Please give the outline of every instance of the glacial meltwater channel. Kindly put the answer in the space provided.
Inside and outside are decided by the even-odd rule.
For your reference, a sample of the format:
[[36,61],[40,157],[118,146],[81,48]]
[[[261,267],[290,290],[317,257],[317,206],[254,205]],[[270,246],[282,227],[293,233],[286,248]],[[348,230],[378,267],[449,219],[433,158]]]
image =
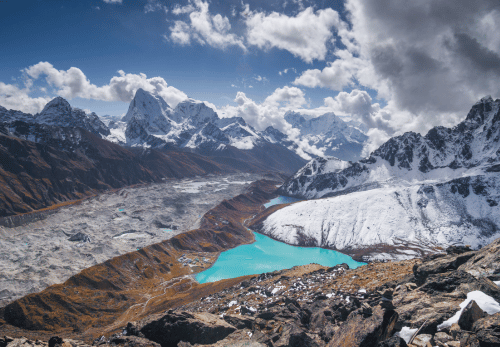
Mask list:
[[227,251],[221,253],[218,259],[212,267],[196,275],[196,279],[199,283],[214,282],[219,280],[247,275],[257,274],[290,268],[294,266],[305,265],[312,263],[316,263],[325,266],[333,266],[343,263],[347,263],[350,268],[355,268],[365,264],[355,261],[351,257],[335,251],[319,248],[292,246],[272,239],[266,236],[254,232],[256,241],[252,244],[239,246]]

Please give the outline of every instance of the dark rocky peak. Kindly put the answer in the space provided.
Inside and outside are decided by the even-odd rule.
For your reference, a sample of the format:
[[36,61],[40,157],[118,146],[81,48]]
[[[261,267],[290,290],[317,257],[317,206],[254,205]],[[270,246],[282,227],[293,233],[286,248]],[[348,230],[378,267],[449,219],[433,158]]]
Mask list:
[[110,131],[108,127],[103,123],[96,113],[92,112],[91,114],[87,115],[88,124],[89,124],[91,128],[95,130],[96,133],[102,135],[106,136],[110,135]]
[[492,111],[495,106],[498,107],[500,100],[494,101],[491,96],[486,96],[481,99],[472,107],[467,116],[465,122],[468,126],[469,125],[476,127],[484,123],[486,117],[488,113]]
[[269,126],[264,130],[264,134],[272,137],[276,142],[280,142],[288,137],[286,135],[277,129],[271,126]]
[[209,122],[202,128],[201,133],[202,135],[226,144],[230,142],[230,141],[226,135],[214,124],[211,122]]
[[15,110],[8,110],[0,105],[0,122],[4,122],[9,123],[15,121],[34,122],[34,118],[33,115],[19,111]]
[[222,118],[218,120],[217,125],[221,128],[223,128],[229,125],[237,123],[243,126],[247,126],[247,124],[243,118],[241,117],[232,117],[230,118]]
[[379,157],[388,161],[392,167],[398,160],[400,166],[409,169],[410,165],[413,161],[413,154],[417,146],[421,144],[423,138],[420,134],[412,132],[407,132],[400,136],[394,137],[389,140],[372,153],[372,156]]

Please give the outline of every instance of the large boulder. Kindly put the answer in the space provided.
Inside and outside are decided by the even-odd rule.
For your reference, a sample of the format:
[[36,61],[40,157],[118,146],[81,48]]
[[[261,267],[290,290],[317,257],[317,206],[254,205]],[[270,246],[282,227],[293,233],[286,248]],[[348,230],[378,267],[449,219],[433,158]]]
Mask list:
[[500,312],[492,315],[487,316],[475,322],[472,328],[472,330],[476,335],[481,347],[487,347],[500,346]]
[[159,343],[163,347],[176,346],[181,340],[193,344],[212,344],[224,339],[237,329],[215,315],[207,313],[175,312],[169,311],[167,314],[157,319],[153,319],[143,322],[139,326],[139,336],[142,336],[149,340]]
[[350,313],[346,321],[341,325],[339,330],[335,333],[327,347],[366,347],[377,346],[377,344],[389,338],[392,334],[398,318],[397,312],[393,310],[387,310],[377,305],[373,310],[373,314],[367,318],[363,313],[362,307]]
[[464,309],[458,321],[459,326],[462,330],[471,331],[474,323],[485,316],[485,312],[480,308],[474,300],[471,300],[468,304]]

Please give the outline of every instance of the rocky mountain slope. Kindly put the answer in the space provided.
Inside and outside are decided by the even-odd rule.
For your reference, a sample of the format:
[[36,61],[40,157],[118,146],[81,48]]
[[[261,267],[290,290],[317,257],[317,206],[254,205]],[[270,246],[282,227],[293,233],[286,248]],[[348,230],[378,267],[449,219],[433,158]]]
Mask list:
[[[173,305],[170,310],[148,315],[136,321],[122,320],[117,333],[93,340],[93,345],[108,346],[209,346],[334,347],[374,347],[481,346],[498,346],[500,342],[500,296],[499,279],[500,239],[479,251],[472,251],[465,247],[452,247],[442,254],[417,260],[371,264],[352,270],[343,264],[328,268],[313,264],[265,274],[234,279],[233,284],[217,282],[209,286],[219,285],[219,291],[206,291],[201,298],[190,297],[190,288],[185,295],[188,299]],[[46,336],[42,332],[10,331],[17,336],[4,338],[5,346],[28,346],[28,339],[19,337],[24,333],[31,338]],[[64,332],[64,339],[52,335],[52,345],[66,341],[75,346],[84,346],[92,342],[81,341],[76,332],[70,333]]]
[[[107,190],[140,183],[157,182],[169,177],[178,178],[215,173],[228,173],[240,171],[230,166],[213,161],[206,157],[192,153],[125,148],[100,138],[95,135],[80,128],[64,128],[40,124],[31,124],[18,121],[0,128],[0,203],[0,217],[29,212],[71,200],[80,199]],[[244,163],[246,169],[258,171],[251,163]],[[23,137],[34,141],[22,140]]]
[[422,255],[438,247],[446,247],[453,244],[468,244],[477,247],[487,244],[499,236],[500,224],[500,177],[498,173],[500,169],[500,101],[486,97],[474,105],[465,120],[452,129],[437,126],[424,136],[414,133],[407,133],[391,139],[373,152],[369,158],[353,163],[341,161],[335,158],[326,158],[313,160],[300,170],[279,189],[282,194],[296,197],[321,199],[298,203],[275,212],[254,227],[263,233],[291,244],[312,245],[335,249],[366,259],[407,258]]

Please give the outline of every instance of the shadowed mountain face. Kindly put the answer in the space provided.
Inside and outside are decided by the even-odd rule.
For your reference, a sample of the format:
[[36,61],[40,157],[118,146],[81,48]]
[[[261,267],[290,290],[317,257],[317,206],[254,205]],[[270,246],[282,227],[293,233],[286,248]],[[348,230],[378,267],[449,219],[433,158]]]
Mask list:
[[[100,138],[84,130],[77,128],[63,128],[41,125],[31,126],[41,131],[35,136],[47,143],[38,143],[6,135],[4,131],[0,136],[0,216],[6,216],[33,211],[66,201],[78,199],[109,189],[118,188],[129,185],[159,181],[163,178],[180,178],[211,173],[236,172],[240,170],[213,161],[206,157],[191,153],[170,151],[164,152],[148,149],[127,149]],[[24,129],[28,129],[31,125],[21,122],[15,122],[15,134],[21,137]],[[245,168],[258,170],[250,164]],[[25,136],[34,136],[33,130]],[[61,135],[51,137],[51,133]]]

